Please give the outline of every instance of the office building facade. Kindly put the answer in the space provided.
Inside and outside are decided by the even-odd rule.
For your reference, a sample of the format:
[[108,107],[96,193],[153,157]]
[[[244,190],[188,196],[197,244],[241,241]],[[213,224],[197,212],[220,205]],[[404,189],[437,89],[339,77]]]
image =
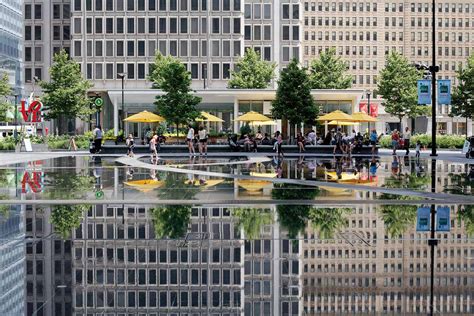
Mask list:
[[[380,97],[375,94],[380,71],[384,68],[386,57],[390,51],[396,51],[405,56],[413,63],[432,65],[432,0],[402,1],[319,1],[303,1],[304,28],[303,51],[303,63],[307,65],[322,52],[330,48],[336,49],[336,53],[346,61],[349,72],[353,77],[353,87],[364,89],[372,93],[372,101],[378,105],[382,122],[378,126],[378,130],[385,131],[385,127],[399,128],[396,118],[392,118],[384,112]],[[451,79],[453,84],[457,85],[456,72],[460,65],[466,65],[467,58],[474,53],[473,13],[474,5],[471,0],[445,0],[436,2],[436,45],[437,63],[440,67],[438,79]],[[450,110],[449,106],[437,105],[437,112],[439,116],[437,130],[443,134],[466,134],[465,119],[448,117]],[[469,136],[472,131],[472,122],[469,120],[467,129]],[[431,127],[419,122],[429,131]]]
[[23,49],[23,18],[21,1],[12,1],[2,1],[0,4],[0,74],[3,78],[3,73],[7,74],[10,84],[14,90],[14,93],[21,94],[23,86],[22,71]]

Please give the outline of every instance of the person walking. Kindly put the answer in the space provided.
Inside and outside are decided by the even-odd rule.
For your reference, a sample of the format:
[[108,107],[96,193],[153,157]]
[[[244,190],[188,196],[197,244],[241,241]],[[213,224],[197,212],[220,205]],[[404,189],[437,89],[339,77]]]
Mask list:
[[189,155],[191,156],[195,155],[194,142],[193,143],[195,133],[194,129],[190,123],[188,126],[188,130],[186,138],[187,146],[188,144]]
[[93,131],[94,143],[95,153],[100,153],[102,144],[103,133],[100,125],[96,125],[95,129]]
[[420,156],[421,147],[421,143],[420,140],[417,140],[416,145],[416,153],[415,157],[418,159]]
[[283,157],[284,155],[282,148],[283,139],[281,134],[280,131],[278,131],[276,132],[276,136],[277,152],[279,157]]
[[410,143],[411,133],[409,128],[407,127],[406,126],[405,131],[403,134],[404,148],[406,151],[406,155],[408,155],[410,151],[409,152]]
[[156,165],[158,160],[157,147],[157,143],[158,137],[159,136],[155,135],[150,139],[149,146],[151,157],[151,163]]
[[369,139],[370,144],[372,147],[372,155],[374,155],[376,150],[377,140],[378,142],[378,137],[377,133],[375,129],[373,129],[370,134]]
[[399,145],[400,137],[398,130],[395,129],[392,133],[391,138],[393,151],[392,155],[396,155],[396,151]]
[[127,156],[134,158],[134,151],[133,153],[134,147],[134,139],[132,134],[129,134],[126,140],[127,152]]
[[199,138],[199,150],[201,156],[203,154],[207,156],[207,145],[208,137],[207,130],[201,125],[199,128],[198,134]]
[[333,153],[335,155],[338,148],[343,154],[344,152],[344,151],[342,147],[343,136],[341,130],[340,126],[337,130],[337,131],[334,138],[335,139],[335,143]]

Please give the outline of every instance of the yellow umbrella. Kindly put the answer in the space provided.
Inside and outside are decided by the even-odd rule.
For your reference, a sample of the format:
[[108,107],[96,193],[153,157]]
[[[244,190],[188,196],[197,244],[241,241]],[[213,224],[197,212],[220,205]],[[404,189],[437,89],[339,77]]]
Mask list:
[[339,110],[337,110],[322,116],[317,119],[319,121],[333,121],[342,122],[340,121],[349,122],[354,121],[351,116]]
[[252,121],[254,122],[250,122],[249,125],[254,126],[274,126],[278,124],[274,121]]
[[164,183],[163,181],[151,179],[145,179],[143,180],[138,180],[125,182],[123,183],[127,185],[143,192],[148,192],[157,188],[160,188]]
[[225,181],[222,179],[208,179],[203,183],[201,183],[200,180],[195,180],[191,182],[189,181],[185,181],[186,184],[191,184],[194,186],[211,187],[219,184]]
[[130,116],[123,120],[129,122],[145,123],[162,122],[166,120],[162,117],[153,113],[147,111],[143,111],[136,114]]
[[249,122],[253,122],[258,121],[263,122],[272,121],[272,119],[262,114],[258,113],[254,111],[251,111],[241,116],[236,119],[238,121]]
[[196,121],[200,121],[215,122],[223,122],[225,121],[220,118],[207,112],[202,111],[201,114],[202,117],[201,118],[197,118]]
[[328,122],[328,125],[332,125],[347,126],[357,125],[359,123],[355,122],[348,122],[340,121],[342,122],[335,121],[332,121]]
[[255,191],[259,191],[271,184],[273,182],[262,180],[261,180],[240,179],[239,181],[238,179],[238,185],[248,191],[255,192]]
[[277,173],[268,173],[254,172],[250,172],[250,175],[256,177],[273,178],[277,177]]
[[351,118],[352,116],[354,122],[376,122],[379,120],[363,112],[356,112],[351,115]]

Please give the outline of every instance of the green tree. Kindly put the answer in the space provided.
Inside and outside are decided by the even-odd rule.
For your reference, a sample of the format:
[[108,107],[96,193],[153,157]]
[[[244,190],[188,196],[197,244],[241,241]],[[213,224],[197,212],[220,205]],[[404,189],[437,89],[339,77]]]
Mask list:
[[82,221],[84,213],[90,208],[90,205],[60,205],[52,207],[51,218],[50,217],[51,223],[54,227],[54,231],[59,234],[60,238],[66,239],[70,237],[72,230],[77,229],[80,225]]
[[347,74],[347,68],[346,64],[341,57],[337,56],[335,48],[331,48],[327,51],[323,51],[318,58],[311,61],[310,70],[310,81],[312,89],[349,89],[352,85],[353,77],[349,74]]
[[[295,239],[299,233],[304,232],[308,221],[309,214],[311,209],[311,205],[289,205],[277,204],[278,221],[280,222],[281,226],[287,229],[289,239]],[[319,188],[300,186],[302,185],[286,184],[275,184],[271,194],[273,199],[278,200],[313,200],[320,193]]]
[[43,104],[44,117],[46,120],[64,118],[70,119],[77,118],[87,121],[89,121],[91,115],[95,113],[97,109],[93,107],[91,101],[87,95],[87,91],[92,87],[91,83],[83,78],[79,64],[68,56],[65,50],[62,50],[53,56],[53,64],[49,70],[51,79],[50,82],[41,81],[40,85],[43,90],[42,100]]
[[460,208],[457,215],[458,215],[458,221],[464,223],[464,228],[466,233],[469,237],[474,236],[474,206],[472,205],[467,205],[462,208],[460,206]]
[[235,70],[231,71],[231,78],[228,83],[228,88],[241,89],[263,89],[267,88],[270,82],[275,76],[274,71],[276,67],[276,64],[261,59],[261,55],[251,48],[248,48],[245,53],[244,57],[239,59],[236,65]]
[[467,66],[464,68],[460,68],[457,72],[457,78],[459,82],[459,85],[455,87],[452,96],[451,116],[458,116],[463,117],[467,119],[472,119],[474,112],[474,53],[467,59]]
[[335,233],[348,226],[348,220],[346,216],[351,213],[351,209],[345,208],[311,208],[309,215],[309,219],[313,227],[319,234],[320,239],[332,239]]
[[318,114],[318,109],[311,95],[311,88],[309,78],[306,69],[300,68],[296,59],[293,59],[287,67],[281,73],[278,83],[278,88],[276,94],[276,98],[272,103],[272,115],[276,118],[280,119],[284,118],[288,120],[290,124],[299,126],[303,123],[310,124],[314,124],[315,121]]
[[380,79],[377,88],[377,93],[383,97],[383,105],[386,112],[398,118],[401,124],[403,117],[407,116],[411,118],[416,118],[419,114],[420,108],[417,104],[417,80],[421,79],[422,73],[409,63],[407,58],[395,51],[391,51],[387,58],[385,67],[380,74]]
[[[408,229],[416,224],[417,209],[417,205],[381,205],[379,209],[381,217],[384,222],[387,234],[391,237],[399,237]],[[423,175],[418,175],[414,172],[409,174],[402,174],[396,177],[392,176],[386,179],[384,187],[420,191],[428,189],[428,185],[430,181],[430,177]],[[400,200],[407,201],[420,199],[419,198],[407,195],[399,195],[384,193],[380,196],[380,200]]]
[[191,207],[186,205],[167,205],[169,206],[157,207],[150,210],[154,227],[156,239],[157,237],[159,239],[167,237],[173,239],[182,237],[186,234],[188,225],[190,220],[191,212]]
[[260,238],[262,226],[272,224],[273,220],[272,214],[268,210],[255,208],[238,208],[233,210],[233,215],[239,220],[238,222],[239,228],[243,229],[245,234],[245,238],[249,240],[254,240]]
[[200,112],[195,107],[201,102],[201,98],[193,95],[191,87],[191,76],[182,63],[178,59],[171,56],[163,56],[158,52],[155,57],[155,61],[152,66],[152,70],[149,76],[149,80],[153,82],[153,88],[162,90],[165,94],[156,96],[156,101],[153,103],[156,105],[158,114],[162,115],[167,121],[176,125],[178,134],[178,126],[194,120],[200,116]]
[[7,74],[5,72],[1,78],[0,76],[0,122],[5,122],[10,120],[11,119],[7,117],[7,113],[10,109],[11,112],[12,105],[7,101],[7,98],[11,95],[12,91],[12,89],[9,83],[9,79]]

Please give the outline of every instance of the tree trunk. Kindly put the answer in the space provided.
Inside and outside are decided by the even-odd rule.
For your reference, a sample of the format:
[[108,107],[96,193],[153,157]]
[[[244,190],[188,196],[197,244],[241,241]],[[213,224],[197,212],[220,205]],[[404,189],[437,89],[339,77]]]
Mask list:
[[176,122],[176,127],[177,131],[176,129],[177,137],[177,143],[179,143],[179,124],[180,123]]

